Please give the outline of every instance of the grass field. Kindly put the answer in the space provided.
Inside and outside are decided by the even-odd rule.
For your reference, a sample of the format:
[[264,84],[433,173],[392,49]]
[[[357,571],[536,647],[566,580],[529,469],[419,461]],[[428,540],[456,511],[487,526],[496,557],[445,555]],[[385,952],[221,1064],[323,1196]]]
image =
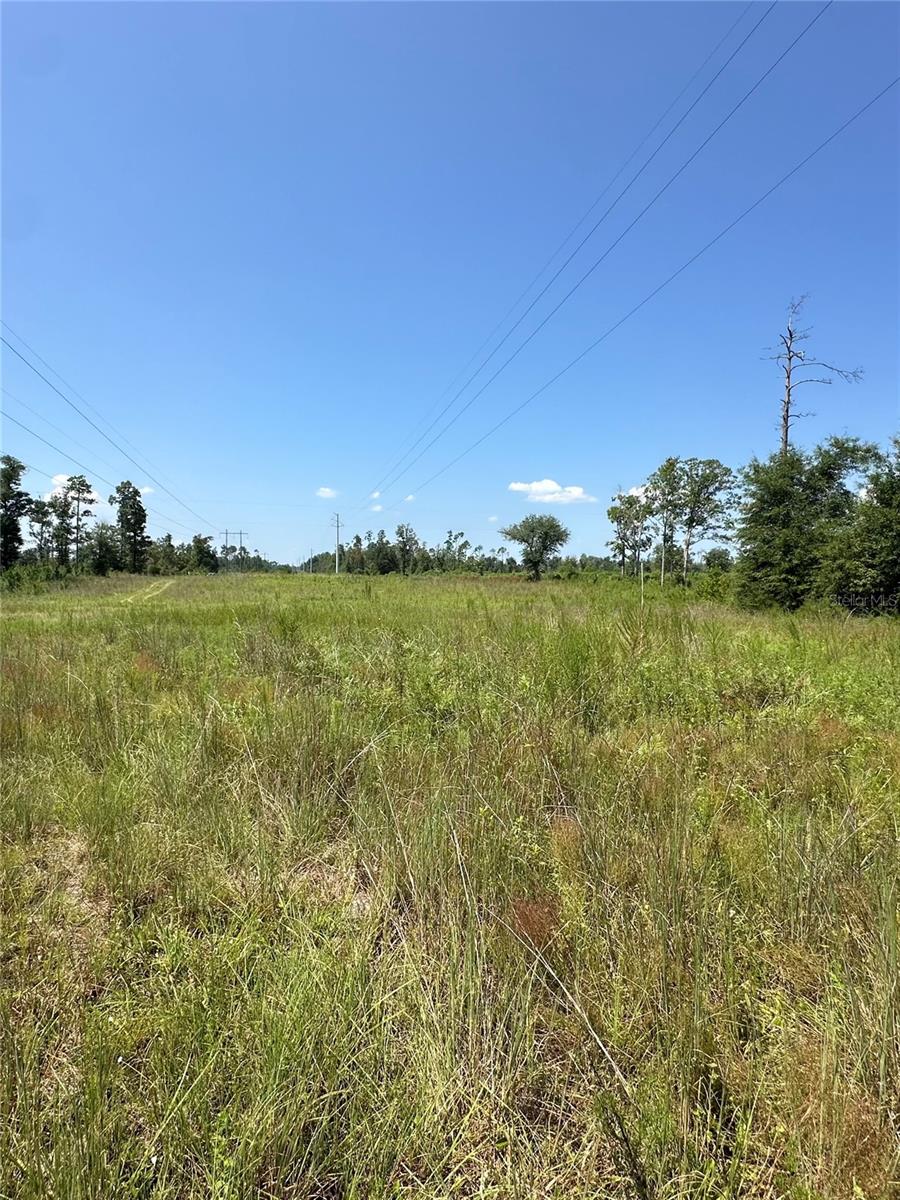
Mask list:
[[599,583],[237,576],[92,582],[59,594],[6,597],[3,603],[2,1009],[0,1196],[13,1198],[464,1197],[886,1197],[897,1194],[900,1117],[900,883],[900,625],[895,621],[758,615],[638,595],[615,579]]

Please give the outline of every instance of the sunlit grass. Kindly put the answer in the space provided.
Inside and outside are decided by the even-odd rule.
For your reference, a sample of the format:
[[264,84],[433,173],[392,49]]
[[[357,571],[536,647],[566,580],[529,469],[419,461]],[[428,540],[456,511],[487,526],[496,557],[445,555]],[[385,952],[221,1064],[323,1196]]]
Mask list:
[[4,1197],[597,1197],[887,1197],[897,1185],[900,1114],[900,884],[900,627],[893,621],[747,615],[636,592],[617,581],[530,585],[514,580],[234,577],[91,582],[59,594],[3,600],[2,1021],[0,1192]]

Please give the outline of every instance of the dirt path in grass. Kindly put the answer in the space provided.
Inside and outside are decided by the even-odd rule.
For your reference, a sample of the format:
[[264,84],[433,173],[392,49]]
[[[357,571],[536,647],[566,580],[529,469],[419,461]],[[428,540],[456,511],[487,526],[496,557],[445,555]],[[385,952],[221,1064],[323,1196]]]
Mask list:
[[157,597],[172,584],[173,580],[169,579],[158,583],[152,583],[146,587],[130,594],[122,598],[122,603],[132,603],[136,600],[149,600]]

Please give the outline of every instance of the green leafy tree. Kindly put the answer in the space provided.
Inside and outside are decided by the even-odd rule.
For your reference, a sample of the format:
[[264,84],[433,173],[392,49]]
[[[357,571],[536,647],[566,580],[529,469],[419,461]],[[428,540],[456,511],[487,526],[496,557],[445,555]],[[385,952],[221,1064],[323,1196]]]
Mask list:
[[344,566],[347,573],[356,574],[364,573],[366,564],[365,554],[362,539],[360,535],[356,534],[353,539],[348,548],[344,560]]
[[175,574],[178,569],[178,562],[177,549],[169,532],[152,542],[148,549],[148,558],[147,567],[148,573],[158,575],[168,575]]
[[117,508],[117,523],[121,545],[121,556],[124,569],[132,573],[141,573],[146,569],[150,542],[146,532],[147,517],[140,490],[128,480],[120,483],[109,498],[109,503]]
[[375,573],[383,575],[398,571],[399,563],[395,547],[389,542],[383,529],[378,532],[377,537],[373,545],[372,562]]
[[542,573],[547,569],[549,559],[569,540],[570,532],[552,515],[530,514],[519,522],[505,528],[500,531],[504,537],[521,545],[522,564],[532,581],[539,581]]
[[660,585],[664,587],[667,566],[674,553],[676,529],[680,512],[683,477],[681,459],[669,456],[650,476],[647,483],[645,497],[649,510],[651,524],[660,539],[659,551]]
[[850,607],[864,610],[896,607],[900,599],[900,436],[892,440],[890,452],[875,455],[853,509],[852,519],[838,526],[823,551],[823,562],[814,587],[817,594],[831,597]]
[[419,544],[417,536],[410,524],[398,524],[395,535],[396,539],[395,545],[400,574],[407,574],[411,572]]
[[117,527],[111,523],[101,521],[90,531],[86,533],[82,554],[82,561],[88,563],[92,572],[101,576],[106,576],[112,571],[121,570],[121,540]]
[[190,545],[188,569],[195,572],[202,572],[213,573],[218,571],[219,563],[213,546],[211,536],[203,536],[198,534],[193,537]]
[[735,478],[731,469],[716,459],[687,458],[680,463],[681,480],[677,510],[676,529],[681,533],[683,557],[682,580],[687,582],[691,548],[700,540],[720,535],[732,526],[730,512],[734,494]]
[[71,500],[67,492],[63,490],[52,495],[48,502],[53,521],[52,537],[57,567],[67,567],[70,560],[70,549],[73,537],[73,510]]
[[47,562],[49,558],[52,541],[53,513],[47,501],[41,498],[37,498],[32,501],[29,511],[29,531],[34,542],[37,560],[42,563]]
[[625,575],[626,561],[631,564],[632,573],[638,573],[643,552],[649,548],[652,539],[648,531],[648,523],[651,513],[651,506],[642,491],[617,494],[612,505],[607,509],[607,515],[614,529],[614,537],[607,543],[619,560],[621,575]]
[[755,459],[743,470],[744,492],[738,527],[740,553],[736,570],[737,599],[750,607],[778,606],[792,611],[813,594],[822,564],[827,557],[830,543],[848,530],[860,498],[851,485],[852,477],[871,463],[878,451],[854,438],[833,438],[808,454],[790,446],[762,463]]
[[14,564],[20,557],[23,538],[21,525],[23,517],[27,515],[31,505],[31,497],[19,485],[26,469],[24,464],[10,455],[3,455],[0,459],[0,568],[5,568]]

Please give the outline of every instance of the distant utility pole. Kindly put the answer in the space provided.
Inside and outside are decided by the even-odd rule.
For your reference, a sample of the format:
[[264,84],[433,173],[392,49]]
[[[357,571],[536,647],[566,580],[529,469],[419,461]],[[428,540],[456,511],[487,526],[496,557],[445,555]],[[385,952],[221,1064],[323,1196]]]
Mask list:
[[[243,544],[243,537],[248,535],[248,531],[239,530],[234,532],[234,535],[239,537],[239,570],[243,571],[243,558],[242,554]],[[229,530],[224,530],[225,542],[225,551],[226,565],[228,562]]]
[[340,535],[341,521],[339,513],[335,513],[333,518],[332,523],[336,530],[335,555],[335,574],[339,574],[340,564],[339,556],[340,552]]
[[313,573],[313,550],[310,546],[309,555],[309,573]]

